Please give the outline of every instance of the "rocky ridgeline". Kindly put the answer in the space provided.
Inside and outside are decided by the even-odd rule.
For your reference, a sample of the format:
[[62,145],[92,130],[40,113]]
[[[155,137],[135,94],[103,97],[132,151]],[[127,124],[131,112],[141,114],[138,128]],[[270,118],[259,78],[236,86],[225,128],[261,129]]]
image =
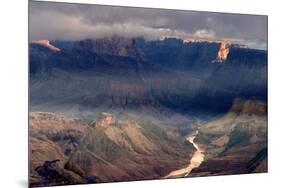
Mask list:
[[[263,50],[250,49],[236,45],[228,41],[212,42],[200,41],[184,43],[182,39],[168,38],[164,40],[149,41],[144,39],[114,36],[110,37],[77,41],[64,41],[64,45],[55,41],[43,43],[52,44],[61,50],[58,54],[54,52],[45,46],[32,43],[30,50],[30,98],[31,107],[36,106],[38,110],[47,111],[66,112],[80,116],[80,109],[93,110],[100,107],[109,108],[135,110],[144,109],[144,111],[167,109],[182,113],[191,112],[199,115],[204,114],[216,115],[228,112],[235,98],[251,99],[267,101],[267,52]],[[215,61],[220,63],[211,63]]]
[[56,47],[51,44],[50,45],[50,41],[46,39],[40,39],[42,40],[33,41],[32,44],[36,44],[44,46],[55,52],[57,52],[62,51],[60,49]]
[[88,39],[80,41],[75,42],[74,47],[74,49],[79,50],[86,51],[90,51],[99,54],[105,54],[117,56],[121,56],[126,57],[124,56],[132,57],[136,57],[140,54],[135,44],[135,40],[132,38],[114,36],[112,37],[107,37],[95,39]]

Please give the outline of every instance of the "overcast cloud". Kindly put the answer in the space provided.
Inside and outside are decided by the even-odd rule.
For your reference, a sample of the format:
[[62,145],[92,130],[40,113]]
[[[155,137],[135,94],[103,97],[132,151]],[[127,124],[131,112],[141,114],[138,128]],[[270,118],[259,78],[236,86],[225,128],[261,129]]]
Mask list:
[[49,2],[42,2],[30,1],[30,40],[36,40],[46,38],[50,40],[78,40],[88,38],[96,38],[114,35],[115,34],[130,37],[142,36],[148,39],[157,39],[162,35],[182,37],[215,38],[220,40],[223,39],[230,39],[238,41],[254,48],[267,49],[267,16],[261,16],[202,12],[153,9],[119,7],[76,4],[72,4]]

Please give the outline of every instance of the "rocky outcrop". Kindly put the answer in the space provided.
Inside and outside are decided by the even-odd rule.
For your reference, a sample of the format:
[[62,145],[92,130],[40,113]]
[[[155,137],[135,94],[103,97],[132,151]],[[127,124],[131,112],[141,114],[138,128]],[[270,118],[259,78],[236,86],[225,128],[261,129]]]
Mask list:
[[111,114],[104,112],[102,113],[101,113],[97,121],[98,122],[94,122],[96,123],[94,124],[96,128],[106,128],[111,125],[115,123],[116,123],[116,121],[115,117]]
[[227,42],[221,42],[219,50],[215,61],[221,63],[227,60],[227,59],[230,49],[231,44]]
[[244,114],[247,115],[261,115],[263,116],[267,114],[267,105],[263,102],[261,101],[249,100],[235,99],[232,106],[230,111],[240,115]]
[[50,45],[50,41],[46,39],[42,39],[40,40],[35,41],[31,42],[34,44],[38,44],[46,47],[55,52],[57,52],[62,51],[60,49],[56,47],[51,44]]
[[55,160],[51,161],[45,161],[43,164],[36,167],[35,170],[39,176],[40,177],[37,177],[35,182],[33,178],[31,182],[30,183],[30,187],[47,186],[67,185],[68,185],[89,183],[86,179],[71,171],[62,168],[57,164],[61,161],[59,160]]

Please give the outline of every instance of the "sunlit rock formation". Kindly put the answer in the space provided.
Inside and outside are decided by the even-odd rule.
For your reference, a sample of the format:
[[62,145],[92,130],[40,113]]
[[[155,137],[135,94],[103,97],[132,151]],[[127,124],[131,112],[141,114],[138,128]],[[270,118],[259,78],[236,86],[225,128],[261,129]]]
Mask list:
[[103,112],[103,114],[102,112],[97,122],[96,123],[96,127],[103,128],[105,128],[109,126],[110,125],[115,123],[115,117],[111,114]]
[[216,61],[219,62],[225,62],[223,61],[227,60],[228,54],[229,54],[230,44],[227,42],[221,42],[221,45],[217,55]]
[[60,50],[60,49],[56,47],[51,44],[50,45],[50,41],[46,39],[42,39],[40,40],[35,41],[31,42],[34,43],[42,45],[46,47],[47,47],[53,51],[57,52],[62,50]]

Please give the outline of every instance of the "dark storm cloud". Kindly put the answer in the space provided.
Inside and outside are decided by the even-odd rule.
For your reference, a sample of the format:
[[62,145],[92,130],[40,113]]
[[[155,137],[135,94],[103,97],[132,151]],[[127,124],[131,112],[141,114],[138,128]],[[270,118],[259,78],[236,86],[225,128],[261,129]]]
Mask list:
[[267,20],[266,16],[243,15],[237,14],[227,14],[203,12],[182,11],[153,9],[127,8],[121,7],[103,6],[76,4],[69,4],[46,2],[37,2],[35,1],[30,3],[30,32],[31,40],[43,38],[48,38],[52,40],[59,39],[75,40],[87,38],[96,38],[116,34],[130,37],[139,36],[143,36],[149,39],[159,38],[159,36],[164,35],[183,37],[201,37],[205,38],[230,39],[241,41],[246,44],[256,48],[266,48],[267,40]]

